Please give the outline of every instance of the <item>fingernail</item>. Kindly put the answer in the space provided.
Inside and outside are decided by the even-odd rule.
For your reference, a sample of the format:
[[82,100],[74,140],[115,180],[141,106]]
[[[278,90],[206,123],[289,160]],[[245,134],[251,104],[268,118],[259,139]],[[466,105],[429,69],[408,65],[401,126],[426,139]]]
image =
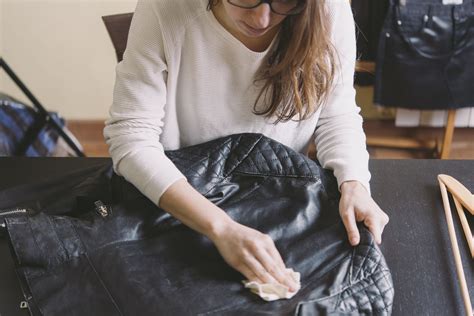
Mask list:
[[350,240],[350,241],[352,245],[356,245],[358,242],[358,238],[356,237],[352,237]]

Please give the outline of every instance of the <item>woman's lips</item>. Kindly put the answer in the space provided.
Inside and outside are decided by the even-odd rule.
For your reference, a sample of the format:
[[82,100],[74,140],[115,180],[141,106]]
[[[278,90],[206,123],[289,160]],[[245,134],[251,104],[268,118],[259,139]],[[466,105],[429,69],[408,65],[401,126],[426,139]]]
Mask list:
[[264,28],[262,29],[254,28],[244,22],[242,22],[242,23],[247,31],[251,34],[255,36],[259,36],[264,34],[269,28],[269,27]]

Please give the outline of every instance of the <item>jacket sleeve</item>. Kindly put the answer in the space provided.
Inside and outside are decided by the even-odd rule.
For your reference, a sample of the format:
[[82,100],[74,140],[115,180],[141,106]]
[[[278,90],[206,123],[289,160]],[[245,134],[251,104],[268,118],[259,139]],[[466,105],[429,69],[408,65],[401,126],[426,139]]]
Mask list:
[[116,172],[134,185],[146,196],[158,205],[161,196],[168,187],[176,181],[185,177],[164,153],[164,149],[160,141],[162,130],[167,91],[166,83],[167,73],[167,66],[162,31],[152,0],[139,0],[132,21],[129,33],[127,46],[123,59],[116,67],[116,79],[113,94],[113,101],[109,113],[109,119],[105,122],[104,135]]
[[329,12],[332,19],[332,41],[336,51],[336,74],[333,89],[329,95],[328,100],[323,106],[315,131],[315,142],[317,150],[317,157],[323,167],[333,170],[339,186],[345,181],[354,180],[360,181],[370,193],[369,181],[371,176],[368,167],[369,156],[366,147],[366,139],[362,125],[363,120],[359,113],[360,109],[355,102],[355,90],[353,84],[356,56],[355,27],[351,8],[348,0],[329,0]]

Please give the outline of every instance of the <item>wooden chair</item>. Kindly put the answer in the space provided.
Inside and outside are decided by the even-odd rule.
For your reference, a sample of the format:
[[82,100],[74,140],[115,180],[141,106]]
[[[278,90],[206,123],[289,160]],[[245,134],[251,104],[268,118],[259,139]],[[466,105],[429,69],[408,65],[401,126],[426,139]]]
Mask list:
[[[423,150],[430,150],[436,153],[436,156],[442,159],[448,159],[449,157],[454,131],[455,123],[456,110],[450,109],[452,110],[448,110],[448,115],[447,122],[444,128],[444,133],[443,140],[440,146],[436,140],[417,140],[412,138],[400,137],[389,137],[367,136],[367,146],[404,149]],[[376,65],[374,62],[362,61],[357,61],[356,66],[356,72],[362,72],[375,74]]]
[[123,13],[125,14],[120,14],[104,16],[102,18],[103,21],[110,37],[116,53],[116,58],[119,63],[122,59],[126,48],[127,43],[128,35],[133,15],[133,13]]

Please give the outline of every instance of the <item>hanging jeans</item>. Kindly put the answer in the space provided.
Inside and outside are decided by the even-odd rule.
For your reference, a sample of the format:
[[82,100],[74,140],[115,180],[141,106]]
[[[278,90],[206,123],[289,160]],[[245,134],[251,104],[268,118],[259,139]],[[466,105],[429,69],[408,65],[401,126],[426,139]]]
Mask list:
[[25,297],[32,315],[360,315],[390,315],[394,292],[391,275],[383,256],[366,227],[360,224],[361,242],[356,248],[350,245],[338,211],[339,191],[333,174],[305,156],[260,134],[239,134],[166,153],[198,191],[221,208],[234,220],[272,236],[287,266],[301,273],[301,290],[291,299],[266,302],[242,286],[244,277],[225,262],[209,239],[189,228],[151,202],[129,183],[112,172],[111,166],[88,169],[42,183],[33,184],[0,193],[5,199],[0,201],[0,207],[18,207],[28,209],[25,214],[5,218],[8,237]]
[[443,5],[440,0],[431,0],[424,1],[406,0],[406,5],[398,4],[396,0],[392,0],[380,38],[378,50],[374,102],[380,105],[424,110],[435,109],[450,109],[474,106],[474,6],[472,0],[464,0],[463,5]]

